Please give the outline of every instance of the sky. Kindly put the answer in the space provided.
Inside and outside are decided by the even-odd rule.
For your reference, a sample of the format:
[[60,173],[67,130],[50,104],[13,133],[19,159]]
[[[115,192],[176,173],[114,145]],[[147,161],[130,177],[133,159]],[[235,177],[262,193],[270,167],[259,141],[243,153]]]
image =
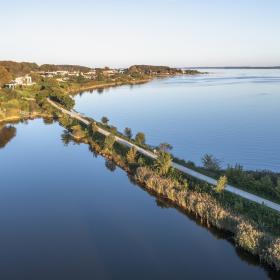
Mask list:
[[1,15],[0,20],[0,60],[31,61],[40,64],[46,63],[63,64],[79,64],[94,67],[124,67],[134,64],[143,64],[166,65],[179,67],[190,66],[269,66],[280,65],[280,0],[122,0],[48,0],[44,1],[34,0],[0,0]]

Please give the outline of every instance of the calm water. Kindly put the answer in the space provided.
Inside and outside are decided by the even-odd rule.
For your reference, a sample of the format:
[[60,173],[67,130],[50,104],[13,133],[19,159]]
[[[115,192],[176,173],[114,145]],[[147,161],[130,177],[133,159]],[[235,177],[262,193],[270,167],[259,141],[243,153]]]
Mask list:
[[98,119],[105,115],[110,119],[112,124],[122,130],[126,127],[131,127],[135,133],[139,131],[145,132],[149,144],[157,145],[162,142],[168,142],[174,146],[173,153],[177,156],[200,164],[202,156],[206,153],[211,153],[221,160],[223,165],[239,163],[248,169],[268,169],[280,172],[280,132],[279,128],[280,118],[280,70],[226,70],[214,69],[207,75],[192,77],[179,77],[162,80],[157,80],[144,85],[118,87],[92,93],[88,92],[75,97],[77,110]]
[[123,171],[110,165],[101,157],[95,157],[84,144],[79,145],[72,143],[65,147],[61,139],[63,129],[56,124],[46,125],[41,119],[24,124],[17,124],[11,128],[7,127],[4,133],[0,133],[0,167],[1,177],[0,200],[0,279],[9,279],[142,279],[265,279],[269,277],[279,280],[280,275],[274,274],[257,265],[253,259],[236,250],[234,246],[222,236],[199,225],[192,219],[173,208],[167,208],[154,197],[132,183]]

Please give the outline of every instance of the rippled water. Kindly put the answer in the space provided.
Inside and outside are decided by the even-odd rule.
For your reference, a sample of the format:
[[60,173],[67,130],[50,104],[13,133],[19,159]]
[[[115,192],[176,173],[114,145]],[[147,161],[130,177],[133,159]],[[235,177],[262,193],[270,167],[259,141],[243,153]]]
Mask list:
[[60,138],[64,130],[56,124],[44,124],[42,120],[35,120],[28,123],[5,128],[5,137],[0,133],[0,171],[1,177],[0,200],[0,279],[49,279],[196,279],[278,279],[279,275],[259,266],[256,260],[239,251],[227,240],[227,236],[201,226],[193,219],[160,201],[130,181],[125,172],[106,161],[101,157],[95,157],[84,144],[78,145],[74,143],[65,146]]
[[199,163],[204,153],[211,153],[222,161],[223,165],[239,163],[248,169],[268,169],[280,172],[280,132],[279,128],[280,118],[280,70],[232,70],[210,69],[208,74],[191,77],[178,77],[167,79],[156,80],[147,84],[134,86],[125,86],[85,93],[75,97],[77,110],[98,119],[105,115],[109,118],[112,124],[122,130],[126,127],[131,127],[135,133],[139,131],[145,132],[148,143],[155,145],[165,141],[173,145],[173,152],[176,156]]

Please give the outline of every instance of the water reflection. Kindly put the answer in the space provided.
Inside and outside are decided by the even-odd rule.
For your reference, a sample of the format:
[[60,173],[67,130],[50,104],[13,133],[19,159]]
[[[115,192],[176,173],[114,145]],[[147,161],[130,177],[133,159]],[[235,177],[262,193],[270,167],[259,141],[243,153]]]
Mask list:
[[[155,194],[142,189],[122,170],[100,156],[96,158],[97,154],[86,145],[76,141],[56,123],[46,126],[40,119],[24,124],[16,124],[17,134],[11,149],[4,148],[1,152],[0,163],[1,167],[0,210],[0,277],[5,279],[142,279],[264,279],[268,277],[279,280],[279,274],[272,272],[269,268],[260,266],[258,260],[234,247],[230,235],[208,227],[190,214],[182,211]],[[100,270],[107,272],[100,276]],[[28,154],[28,164],[25,163]]]
[[[136,182],[133,177],[128,174],[127,176],[129,180],[134,186],[139,187],[144,191],[150,195],[151,197],[155,198],[155,203],[158,208],[164,209],[175,208],[177,211],[193,221],[197,226],[202,227],[212,234],[216,240],[225,240],[229,242],[235,249],[236,254],[245,262],[250,265],[263,267],[266,271],[269,278],[275,280],[280,278],[280,272],[275,271],[268,266],[260,262],[259,258],[250,254],[244,250],[240,248],[235,246],[232,234],[217,229],[208,225],[201,220],[197,218],[197,217],[194,213],[190,213],[182,210],[178,207],[164,198],[160,197],[154,192],[145,188],[137,183]],[[118,168],[116,164],[111,160],[105,159],[105,166],[110,172],[114,172]],[[98,155],[90,145],[89,150],[96,156]],[[72,139],[73,142],[78,142],[74,139]]]
[[116,169],[116,165],[113,161],[109,160],[105,160],[105,165],[106,167],[109,171],[114,172]]
[[99,94],[103,94],[104,90],[104,88],[99,88],[101,89],[97,89],[97,93]]
[[66,130],[65,129],[61,135],[61,139],[64,145],[67,146],[68,146],[70,142],[75,142],[73,138],[73,137],[69,131]]
[[10,125],[2,126],[0,124],[0,149],[4,148],[16,135],[16,129],[15,127]]

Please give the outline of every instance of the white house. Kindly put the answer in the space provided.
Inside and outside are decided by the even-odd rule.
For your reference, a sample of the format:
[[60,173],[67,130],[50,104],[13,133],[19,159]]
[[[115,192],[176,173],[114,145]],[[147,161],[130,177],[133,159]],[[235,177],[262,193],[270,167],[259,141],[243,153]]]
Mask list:
[[4,85],[4,88],[12,89],[16,89],[15,88],[17,85],[15,81],[11,81],[11,82]]
[[13,89],[17,86],[28,86],[33,85],[31,76],[27,75],[20,77],[18,77],[14,80],[9,83],[5,84],[4,87],[6,88]]
[[32,85],[33,83],[32,84],[32,80],[31,76],[27,75],[24,76],[20,77],[19,77],[15,79],[15,83],[18,85]]

